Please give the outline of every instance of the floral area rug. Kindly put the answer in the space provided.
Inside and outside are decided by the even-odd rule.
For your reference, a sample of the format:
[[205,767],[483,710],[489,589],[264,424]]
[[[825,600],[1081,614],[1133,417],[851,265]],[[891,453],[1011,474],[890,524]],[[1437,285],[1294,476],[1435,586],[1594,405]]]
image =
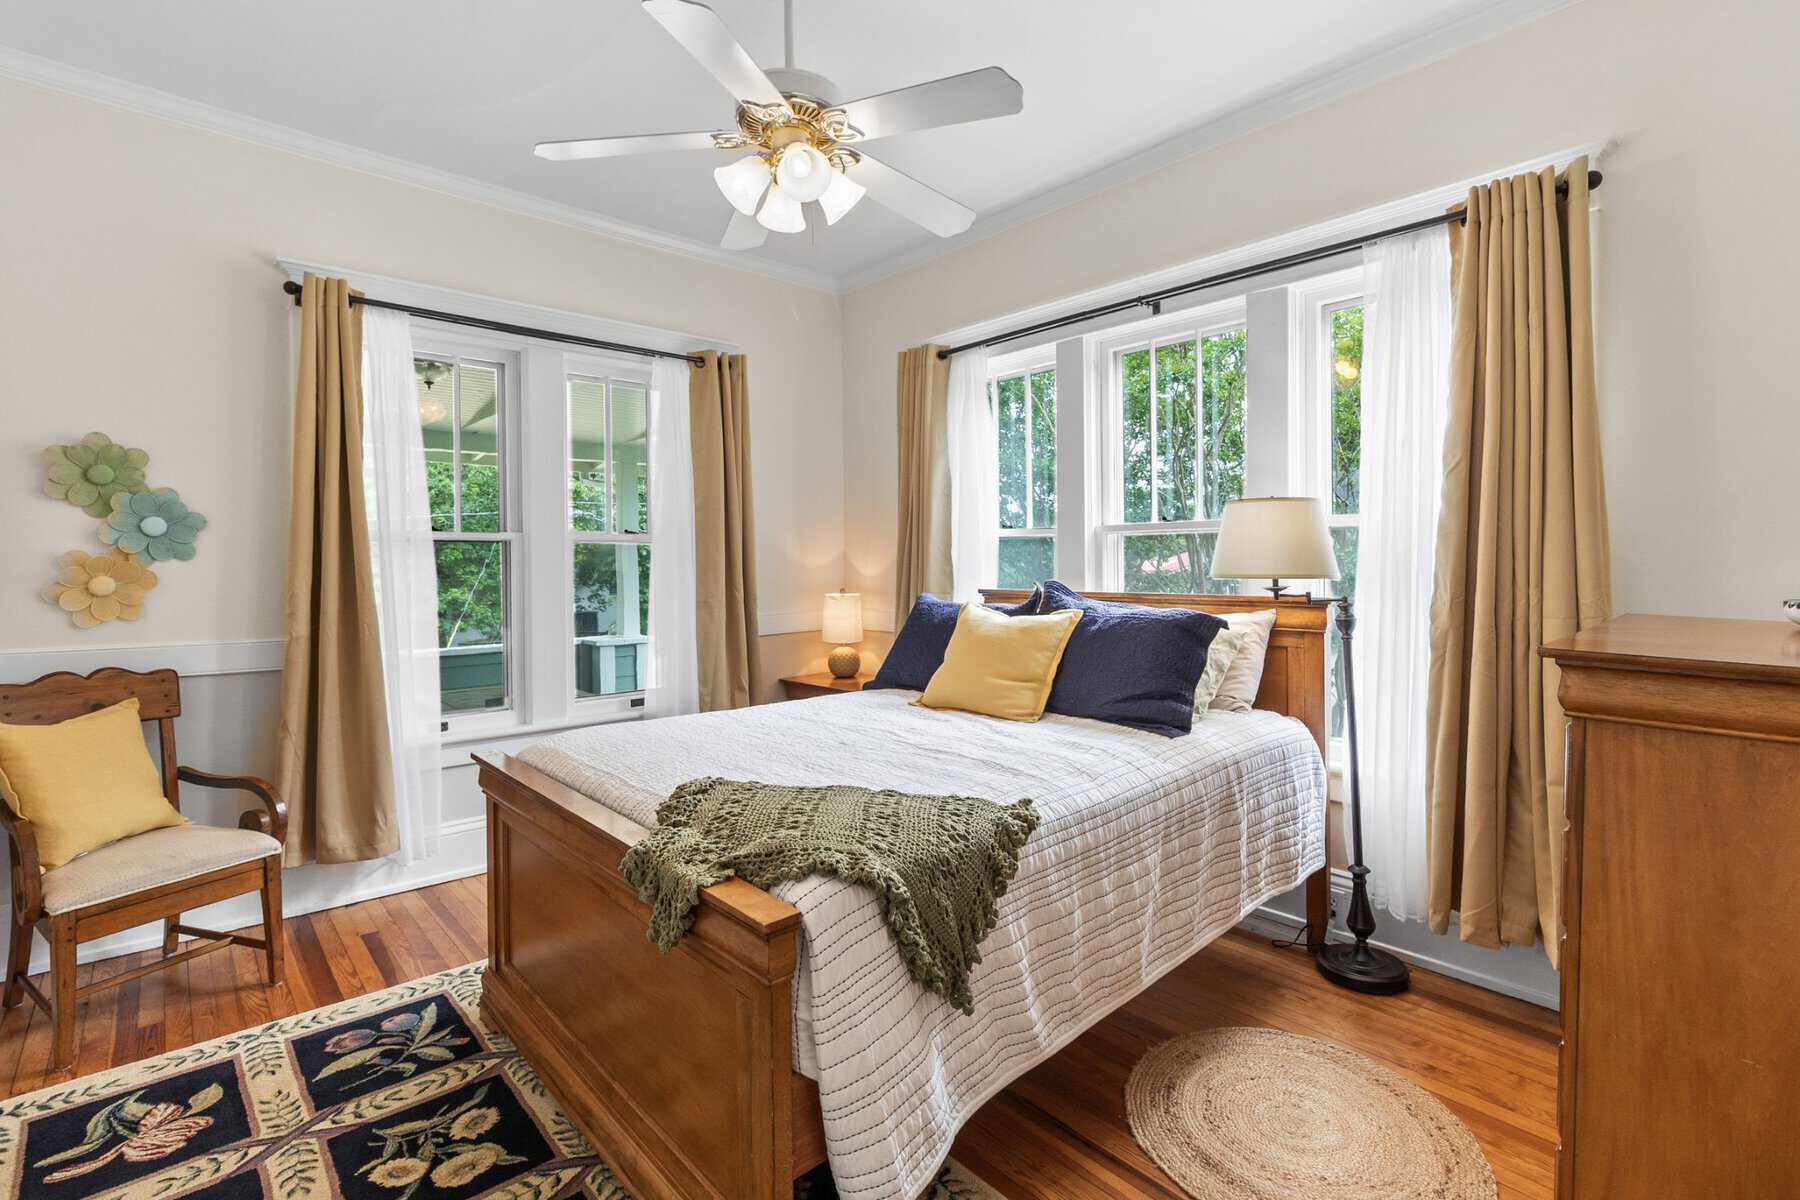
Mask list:
[[[481,964],[472,964],[0,1103],[0,1199],[23,1200],[105,1197],[111,1200],[328,1200],[632,1200],[506,1038],[480,1020]],[[992,1189],[950,1163],[927,1194],[930,1200],[1003,1200]],[[795,1189],[817,1200],[833,1193],[823,1169]]]

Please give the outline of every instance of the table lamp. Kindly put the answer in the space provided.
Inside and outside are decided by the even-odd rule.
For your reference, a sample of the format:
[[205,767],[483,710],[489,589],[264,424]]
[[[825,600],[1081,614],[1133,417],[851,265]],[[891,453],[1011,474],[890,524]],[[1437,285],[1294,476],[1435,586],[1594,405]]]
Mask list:
[[828,658],[828,667],[834,677],[844,679],[855,677],[860,667],[860,656],[856,646],[863,638],[861,594],[839,591],[826,594],[823,613],[822,636],[824,641],[835,646]]
[[[1322,503],[1313,497],[1267,497],[1230,501],[1226,505],[1209,575],[1219,579],[1269,579],[1276,598],[1290,589],[1281,583],[1281,578],[1337,580],[1340,575]],[[1349,756],[1352,897],[1346,923],[1355,943],[1325,945],[1314,959],[1320,973],[1335,984],[1364,993],[1390,994],[1406,990],[1410,976],[1404,961],[1367,943],[1377,926],[1366,888],[1370,870],[1363,864],[1356,712],[1351,649],[1355,620],[1349,596],[1327,600],[1338,605],[1336,623],[1341,637]]]

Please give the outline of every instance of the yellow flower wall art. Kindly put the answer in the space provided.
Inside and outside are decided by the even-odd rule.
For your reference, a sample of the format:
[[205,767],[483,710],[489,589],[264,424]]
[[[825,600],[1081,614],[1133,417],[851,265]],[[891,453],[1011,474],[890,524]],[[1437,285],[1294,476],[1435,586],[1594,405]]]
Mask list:
[[157,585],[156,574],[130,553],[114,549],[93,556],[81,551],[71,551],[57,560],[58,572],[56,579],[44,592],[45,598],[69,613],[76,627],[86,629],[114,620],[136,620],[148,591]]

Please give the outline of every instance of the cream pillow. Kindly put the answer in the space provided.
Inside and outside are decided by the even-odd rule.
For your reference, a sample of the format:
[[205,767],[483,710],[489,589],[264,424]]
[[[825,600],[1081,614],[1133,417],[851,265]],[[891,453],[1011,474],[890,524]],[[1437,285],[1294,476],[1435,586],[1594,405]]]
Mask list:
[[144,741],[137,698],[51,725],[0,724],[0,791],[15,813],[32,824],[41,868],[56,868],[81,854],[124,837],[186,822],[163,795],[158,772]]
[[1066,610],[1044,615],[1008,616],[977,604],[964,604],[942,661],[916,703],[929,708],[963,710],[1010,720],[1036,721],[1041,717],[1066,645],[1083,614],[1078,610]]
[[1229,626],[1217,634],[1209,646],[1207,663],[1196,686],[1194,704],[1196,713],[1203,715],[1208,709],[1224,682],[1229,668],[1246,641],[1250,640],[1251,632],[1246,628]]
[[1243,630],[1247,636],[1236,652],[1220,686],[1208,707],[1213,711],[1246,712],[1252,710],[1259,687],[1270,637],[1276,620],[1276,610],[1270,610],[1222,615],[1230,630]]

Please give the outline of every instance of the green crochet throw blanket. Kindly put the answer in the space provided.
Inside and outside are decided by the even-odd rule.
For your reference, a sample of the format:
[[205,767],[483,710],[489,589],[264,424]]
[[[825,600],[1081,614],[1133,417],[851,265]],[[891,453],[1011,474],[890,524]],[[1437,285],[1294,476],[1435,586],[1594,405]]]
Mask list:
[[652,910],[649,939],[669,951],[691,927],[700,889],[735,876],[763,888],[817,874],[834,875],[875,891],[884,921],[912,978],[965,1013],[973,1012],[968,980],[980,944],[997,921],[997,901],[1017,871],[1019,852],[1040,821],[1028,799],[1008,806],[973,797],[912,794],[847,786],[803,787],[707,778],[681,784],[658,809],[658,827],[623,856],[620,871]]

